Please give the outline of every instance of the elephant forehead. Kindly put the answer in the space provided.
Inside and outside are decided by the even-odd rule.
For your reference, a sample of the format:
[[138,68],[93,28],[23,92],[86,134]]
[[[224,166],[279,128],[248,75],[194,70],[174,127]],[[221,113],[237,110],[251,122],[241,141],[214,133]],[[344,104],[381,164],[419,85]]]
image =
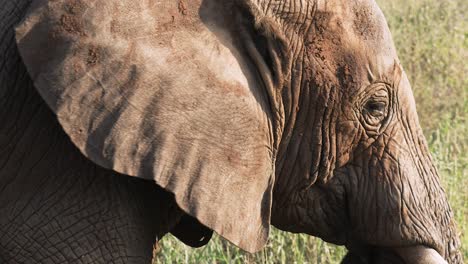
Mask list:
[[381,10],[374,1],[352,1],[353,5],[349,9],[345,17],[350,17],[349,21],[351,21],[346,31],[349,36],[349,50],[361,58],[360,62],[366,66],[366,74],[369,82],[382,81],[392,82],[391,78],[394,76],[395,62],[398,60],[392,37],[385,18]]
[[311,47],[310,52],[327,66],[331,76],[335,75],[338,82],[345,83],[349,91],[353,92],[357,89],[362,89],[371,83],[378,81],[386,81],[390,82],[394,75],[393,71],[398,60],[391,35],[385,19],[381,11],[374,1],[318,1],[318,7],[314,18],[315,22],[315,28],[307,37],[306,41]]
[[[375,1],[369,0],[333,0],[335,1],[317,0],[317,12],[327,13],[331,15],[329,21],[337,25],[345,28],[348,32],[369,40],[377,40],[382,38],[384,34],[383,26],[384,28],[386,25],[386,21],[381,11]],[[332,24],[330,24],[332,30],[334,28]]]

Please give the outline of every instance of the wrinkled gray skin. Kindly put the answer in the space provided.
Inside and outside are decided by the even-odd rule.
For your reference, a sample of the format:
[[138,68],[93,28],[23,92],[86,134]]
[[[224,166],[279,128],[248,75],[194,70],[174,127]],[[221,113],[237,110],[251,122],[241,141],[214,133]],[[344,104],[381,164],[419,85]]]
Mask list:
[[[453,217],[418,123],[413,96],[406,76],[400,68],[387,27],[375,4],[370,1],[330,1],[327,5],[321,2],[312,8],[314,16],[299,26],[291,23],[287,9],[299,8],[294,1],[288,8],[283,4],[277,13],[289,27],[278,28],[258,20],[258,32],[254,33],[246,51],[258,65],[258,53],[274,73],[272,88],[281,89],[281,107],[271,106],[282,111],[274,126],[277,139],[276,175],[271,220],[272,224],[283,230],[311,234],[330,242],[346,246],[350,251],[342,263],[445,263],[462,263]],[[22,18],[30,1],[2,0],[0,12],[0,137],[0,263],[109,263],[149,263],[153,242],[171,230],[182,237],[192,227],[173,230],[186,216],[177,206],[172,196],[151,182],[127,177],[99,167],[82,155],[65,134],[53,114],[37,93],[15,47],[14,27]],[[239,35],[251,34],[253,17],[241,21]],[[276,31],[285,31],[272,39],[279,45],[267,45]],[[368,15],[377,12],[378,18]],[[239,10],[252,8],[246,5]],[[193,228],[201,228],[195,223]]]

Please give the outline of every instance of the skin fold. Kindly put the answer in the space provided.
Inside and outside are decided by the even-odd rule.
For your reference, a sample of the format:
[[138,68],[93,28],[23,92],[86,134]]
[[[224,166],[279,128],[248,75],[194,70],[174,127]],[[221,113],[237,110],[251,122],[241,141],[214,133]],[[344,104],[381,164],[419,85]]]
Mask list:
[[260,250],[267,241],[270,224],[289,232],[309,234],[335,244],[346,246],[349,251],[342,263],[463,263],[458,235],[451,210],[419,124],[411,86],[399,60],[384,16],[373,0],[213,1],[103,1],[97,5],[94,1],[0,0],[0,51],[5,55],[0,59],[0,261],[8,263],[38,262],[51,263],[147,263],[151,261],[153,244],[170,231],[186,244],[196,247],[206,245],[213,231],[250,253]]

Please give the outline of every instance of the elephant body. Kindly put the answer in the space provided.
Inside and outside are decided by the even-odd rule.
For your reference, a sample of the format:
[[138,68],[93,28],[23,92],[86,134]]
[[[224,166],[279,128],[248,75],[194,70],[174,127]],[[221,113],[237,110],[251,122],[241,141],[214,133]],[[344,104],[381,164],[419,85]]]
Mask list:
[[154,244],[169,231],[186,244],[196,247],[206,245],[213,231],[248,252],[258,251],[266,244],[271,223],[282,230],[312,235],[349,248],[343,263],[462,263],[455,223],[419,125],[411,86],[399,62],[387,24],[380,10],[373,0],[302,0],[280,1],[248,0],[141,1],[119,0],[0,0],[0,261],[8,263],[150,263]]
[[171,194],[149,181],[125,176],[98,166],[83,156],[71,142],[60,126],[55,117],[36,91],[17,50],[11,47],[15,46],[14,27],[22,18],[31,0],[13,1],[6,0],[1,2],[0,17],[2,16],[0,49],[3,57],[0,69],[0,255],[0,263],[149,263],[152,258],[153,244],[166,233],[174,227],[183,214],[176,204]]

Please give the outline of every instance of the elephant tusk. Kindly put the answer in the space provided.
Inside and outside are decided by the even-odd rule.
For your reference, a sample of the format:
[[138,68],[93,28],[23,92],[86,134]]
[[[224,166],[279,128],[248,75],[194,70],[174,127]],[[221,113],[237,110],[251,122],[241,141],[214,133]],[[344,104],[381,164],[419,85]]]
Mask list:
[[425,264],[447,264],[447,261],[434,249],[423,246],[414,246],[412,247],[399,248],[395,250],[398,255],[405,260],[406,263]]

